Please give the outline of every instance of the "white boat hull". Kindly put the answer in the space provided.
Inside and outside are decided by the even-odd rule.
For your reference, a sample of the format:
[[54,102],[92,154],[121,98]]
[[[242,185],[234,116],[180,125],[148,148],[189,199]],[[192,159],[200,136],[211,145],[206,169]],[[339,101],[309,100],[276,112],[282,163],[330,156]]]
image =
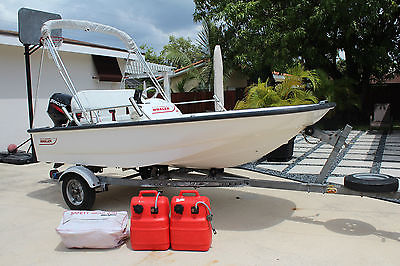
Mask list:
[[110,167],[121,167],[125,168],[154,165],[164,165],[202,169],[232,167],[256,160],[285,143],[306,127],[315,123],[323,117],[334,105],[330,104],[316,104],[318,105],[258,109],[199,114],[175,119],[170,119],[102,125],[60,128],[34,129],[30,131],[33,137],[38,160],[43,161]]

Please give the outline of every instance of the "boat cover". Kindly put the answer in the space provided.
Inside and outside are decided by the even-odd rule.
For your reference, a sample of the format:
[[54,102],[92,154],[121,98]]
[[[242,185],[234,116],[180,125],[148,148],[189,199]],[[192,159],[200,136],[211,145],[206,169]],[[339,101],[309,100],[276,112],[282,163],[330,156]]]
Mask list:
[[128,221],[128,215],[126,211],[115,212],[101,211],[65,211],[60,224],[56,229],[56,230],[61,237],[64,244],[67,248],[112,248],[117,247],[124,243],[129,236]]
[[115,36],[119,38],[125,45],[128,50],[133,51],[137,51],[137,47],[135,43],[131,37],[126,33],[113,27],[93,22],[77,20],[60,19],[58,20],[50,20],[44,23],[41,30],[42,34],[42,38],[46,38],[51,35],[51,30],[58,29],[78,29],[89,32],[89,31],[103,33]]

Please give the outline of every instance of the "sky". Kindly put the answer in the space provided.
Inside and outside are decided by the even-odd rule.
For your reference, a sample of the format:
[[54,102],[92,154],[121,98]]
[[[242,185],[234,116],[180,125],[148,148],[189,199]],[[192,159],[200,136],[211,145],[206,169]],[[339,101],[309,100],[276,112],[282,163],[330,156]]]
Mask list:
[[[29,1],[17,0],[1,0],[0,5],[0,29],[18,31],[18,10],[22,7],[60,14],[62,18],[71,19],[86,20],[108,25],[115,27],[128,33],[135,41],[139,45],[146,44],[155,49],[158,53],[168,42],[169,36],[173,35],[177,37],[188,37],[195,41],[197,33],[200,29],[200,25],[193,22],[194,3],[190,0],[91,0],[87,1],[81,0],[33,0]],[[88,33],[68,30],[63,32],[64,37],[117,47],[123,47],[119,40],[114,37],[92,33]]]

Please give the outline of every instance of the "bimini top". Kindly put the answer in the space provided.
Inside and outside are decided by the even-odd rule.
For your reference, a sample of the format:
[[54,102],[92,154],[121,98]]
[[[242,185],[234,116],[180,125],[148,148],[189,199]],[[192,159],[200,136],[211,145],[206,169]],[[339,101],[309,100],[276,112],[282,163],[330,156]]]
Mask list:
[[56,20],[50,20],[44,23],[41,29],[42,38],[48,38],[51,34],[51,30],[58,29],[73,29],[82,30],[87,32],[92,31],[90,32],[95,32],[102,33],[115,36],[119,38],[125,45],[128,51],[138,52],[138,48],[132,38],[126,33],[120,30],[110,26],[93,22],[79,20],[60,19]]
[[[116,37],[122,41],[128,51],[125,70],[125,73],[133,73],[132,67],[130,65],[130,55],[135,54],[136,56],[135,61],[137,61],[135,66],[141,67],[142,71],[152,82],[154,86],[163,99],[170,103],[170,99],[165,95],[164,91],[156,78],[149,65],[145,60],[134,40],[126,33],[111,26],[101,24],[94,22],[64,19],[58,19],[54,20],[50,20],[43,23],[41,30],[41,38],[44,45],[49,51],[60,72],[66,83],[66,84],[72,95],[77,101],[78,107],[86,113],[85,109],[82,105],[77,94],[77,92],[65,68],[64,64],[62,64],[61,60],[51,36],[51,30],[64,29],[80,30],[88,32],[94,32],[106,34]],[[124,88],[123,84],[126,79],[125,75],[121,81],[121,88]]]

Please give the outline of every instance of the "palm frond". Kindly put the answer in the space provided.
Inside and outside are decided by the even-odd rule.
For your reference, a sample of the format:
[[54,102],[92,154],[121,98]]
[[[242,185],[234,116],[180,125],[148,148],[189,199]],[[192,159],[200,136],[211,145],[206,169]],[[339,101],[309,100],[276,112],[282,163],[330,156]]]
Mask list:
[[240,101],[236,104],[235,109],[259,108],[262,107],[277,106],[296,105],[318,103],[318,98],[314,95],[313,90],[306,87],[307,83],[310,82],[313,86],[317,86],[319,82],[319,78],[315,71],[305,71],[302,65],[298,65],[288,71],[289,75],[285,76],[285,80],[281,83],[274,86],[268,86],[268,80],[263,83],[260,80],[257,85],[250,86],[248,89],[244,100]]
[[299,82],[303,84],[304,85],[308,85],[303,83],[311,83],[311,89],[314,90],[318,88],[320,84],[320,80],[319,76],[316,71],[317,70],[305,70],[304,66],[300,63],[299,63],[297,64],[291,68],[289,68],[287,72],[292,75],[290,76],[293,78],[297,78]]
[[174,65],[176,65],[183,66],[191,64],[189,56],[181,51],[176,49],[171,49],[166,53],[166,58]]
[[210,51],[211,53],[210,46],[210,21],[208,20],[203,20],[202,23],[201,31],[198,33],[197,37],[197,41],[198,45],[202,48],[202,53],[207,56],[210,56]]

